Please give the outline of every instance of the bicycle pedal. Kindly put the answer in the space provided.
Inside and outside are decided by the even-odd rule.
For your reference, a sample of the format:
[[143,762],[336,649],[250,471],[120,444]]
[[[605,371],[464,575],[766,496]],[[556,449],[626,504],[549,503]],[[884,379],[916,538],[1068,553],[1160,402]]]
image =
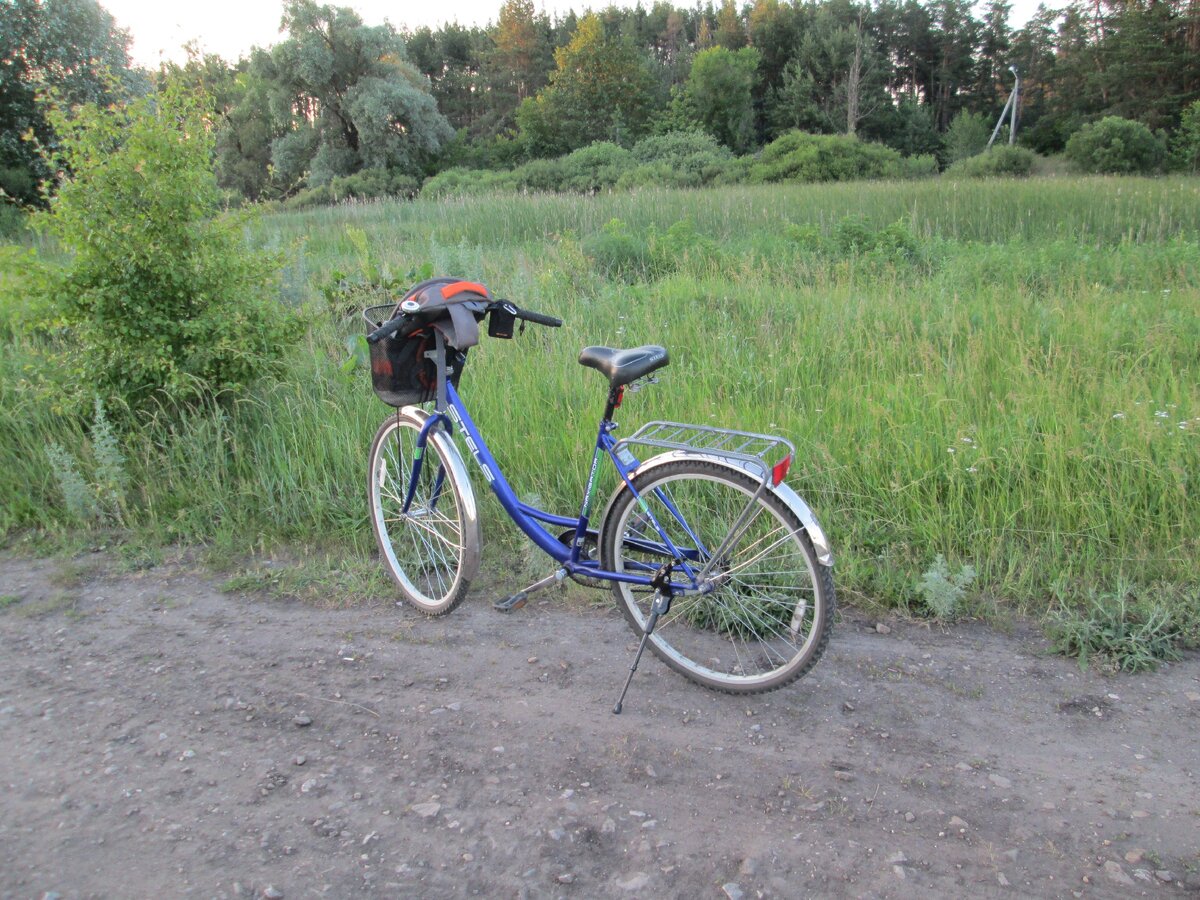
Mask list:
[[498,611],[505,613],[522,608],[526,605],[528,598],[528,593],[525,591],[521,591],[509,597],[498,600],[493,603],[493,608]]

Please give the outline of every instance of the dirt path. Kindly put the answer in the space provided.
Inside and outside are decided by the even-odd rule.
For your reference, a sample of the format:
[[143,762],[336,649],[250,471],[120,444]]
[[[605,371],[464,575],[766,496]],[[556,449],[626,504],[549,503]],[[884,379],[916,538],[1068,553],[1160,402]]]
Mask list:
[[512,897],[1085,896],[1180,895],[1200,889],[1200,658],[1145,676],[1106,679],[1046,653],[1040,638],[965,627],[946,634],[900,623],[886,636],[851,618],[840,623],[827,656],[808,679],[773,695],[739,699],[701,690],[649,658],[638,673],[623,716],[610,714],[635,642],[616,611],[562,610],[555,599],[503,617],[477,596],[444,620],[429,620],[385,600],[343,611],[220,593],[213,582],[178,564],[122,575],[98,554],[65,576],[58,561],[0,558],[0,897],[463,896]]

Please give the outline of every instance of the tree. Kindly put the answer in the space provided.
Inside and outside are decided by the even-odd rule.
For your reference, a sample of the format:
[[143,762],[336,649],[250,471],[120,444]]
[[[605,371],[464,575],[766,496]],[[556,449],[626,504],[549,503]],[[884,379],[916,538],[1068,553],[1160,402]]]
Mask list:
[[320,6],[310,0],[288,0],[282,21],[290,37],[274,47],[264,70],[280,100],[293,108],[291,129],[272,143],[272,164],[282,173],[294,178],[303,175],[308,186],[319,186],[365,168],[385,168],[415,175],[454,133],[437,106],[428,82],[406,59],[402,40],[390,25],[366,26],[351,9]]
[[1174,166],[1181,171],[1191,174],[1200,174],[1200,99],[1192,103],[1183,113],[1180,126],[1172,141],[1172,161]]
[[781,86],[773,98],[771,113],[774,127],[780,131],[796,128],[812,132],[856,134],[863,120],[890,106],[884,92],[886,74],[881,60],[863,26],[863,11],[843,8],[843,15],[855,14],[851,21],[839,21],[832,4],[818,11],[797,47],[795,56],[785,69]]
[[747,42],[746,33],[733,0],[723,0],[721,7],[717,14],[717,25],[714,37],[715,44],[730,50],[736,50],[746,46]]
[[50,175],[38,156],[38,146],[52,147],[56,141],[37,92],[53,91],[64,103],[111,102],[118,94],[143,88],[144,84],[130,68],[128,54],[129,36],[95,0],[1,0],[0,5],[0,190],[24,205],[42,203],[38,185]]
[[955,118],[946,133],[944,140],[944,161],[949,164],[977,155],[985,150],[993,127],[988,117],[981,113],[960,112]]
[[1012,8],[1008,0],[988,0],[980,30],[977,73],[976,83],[973,87],[973,104],[977,109],[990,115],[998,115],[1006,98],[1011,78],[1007,70],[1012,44],[1012,32],[1007,22]]
[[745,47],[735,52],[720,46],[702,51],[695,56],[686,88],[686,99],[698,123],[724,145],[739,153],[747,151],[754,140],[754,116],[752,93],[756,73],[761,57],[757,49]]
[[517,118],[522,140],[532,156],[555,156],[598,140],[609,140],[624,146],[630,145],[649,130],[650,116],[654,105],[656,80],[645,55],[627,39],[606,34],[600,18],[591,13],[581,20],[569,44],[555,51],[557,67],[548,86],[535,97],[526,100],[518,109]]
[[61,143],[57,161],[67,175],[42,222],[72,254],[60,293],[71,335],[70,355],[61,361],[75,377],[83,401],[97,392],[108,407],[135,410],[225,395],[262,375],[281,354],[284,323],[271,289],[280,261],[247,248],[241,221],[219,216],[221,196],[212,171],[211,100],[175,80],[157,94],[126,106],[85,104],[70,111],[55,109],[50,116]]

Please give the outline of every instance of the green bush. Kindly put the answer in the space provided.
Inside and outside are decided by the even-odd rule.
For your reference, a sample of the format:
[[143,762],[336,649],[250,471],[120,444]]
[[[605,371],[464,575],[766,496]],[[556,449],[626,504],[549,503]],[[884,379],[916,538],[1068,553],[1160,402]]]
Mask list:
[[38,219],[73,254],[64,275],[60,295],[70,343],[62,348],[59,363],[76,373],[77,402],[98,393],[111,409],[136,410],[163,403],[185,404],[238,390],[275,365],[284,348],[285,316],[272,299],[280,260],[247,248],[242,220],[218,214],[221,195],[212,167],[213,145],[206,99],[170,86],[156,96],[106,108],[89,105],[51,113],[60,142],[58,167],[68,173],[50,209]]
[[842,181],[859,179],[910,178],[936,172],[936,161],[931,157],[923,156],[906,159],[897,151],[879,144],[863,142],[854,137],[841,135],[816,135],[793,130],[765,147],[759,157],[747,165],[746,178],[752,183],[787,181],[809,182]]
[[670,132],[644,139],[633,147],[632,154],[637,167],[624,174],[617,187],[655,186],[670,187],[698,187],[710,184],[729,170],[734,160],[734,154],[706,132],[695,130]]
[[1154,172],[1162,165],[1165,155],[1164,143],[1141,123],[1113,116],[1085,126],[1071,136],[1066,145],[1066,156],[1080,171],[1099,174],[1146,174]]
[[1171,144],[1173,168],[1191,174],[1200,174],[1200,100],[1196,100],[1184,110],[1179,128],[1174,136]]
[[425,181],[420,192],[420,197],[436,199],[451,196],[467,195],[515,189],[515,179],[512,172],[497,172],[456,167],[440,172]]
[[604,225],[600,230],[589,235],[582,242],[582,250],[600,273],[608,278],[631,283],[656,277],[664,271],[666,260],[656,252],[648,237],[635,234],[625,222],[614,218]]
[[975,156],[959,160],[947,169],[946,175],[978,178],[1012,176],[1023,177],[1031,174],[1037,157],[1035,153],[1023,147],[1008,145],[1000,145]]
[[303,190],[284,202],[284,208],[295,210],[327,205],[352,200],[368,200],[399,197],[409,200],[419,193],[420,185],[416,179],[404,173],[377,168],[364,170],[351,175],[336,177],[324,184]]
[[1172,661],[1180,658],[1179,647],[1185,640],[1172,605],[1153,599],[1142,600],[1133,596],[1127,588],[1111,594],[1092,593],[1082,604],[1063,604],[1051,616],[1046,629],[1056,651],[1077,658],[1083,669],[1093,660],[1103,669],[1111,671],[1136,672],[1156,668],[1160,661]]
[[633,157],[630,151],[610,142],[594,142],[567,155],[559,160],[560,180],[555,189],[565,192],[593,193],[614,187],[622,174],[633,167]]
[[623,220],[613,218],[599,230],[587,236],[582,243],[582,251],[600,274],[607,278],[628,283],[652,280],[684,267],[703,268],[720,258],[720,252],[713,240],[698,233],[689,220],[676,221],[665,232],[653,227],[635,233]]
[[924,606],[929,613],[941,620],[951,620],[958,617],[962,612],[967,588],[973,583],[977,576],[975,569],[968,565],[962,566],[957,574],[952,574],[943,555],[939,553],[928,570],[923,575],[918,587]]
[[45,328],[53,321],[56,311],[55,301],[59,294],[62,280],[62,271],[42,260],[34,250],[11,245],[0,246],[0,338],[5,339]]
[[992,129],[983,113],[964,112],[958,114],[951,123],[943,139],[943,158],[948,165],[981,154],[986,148]]

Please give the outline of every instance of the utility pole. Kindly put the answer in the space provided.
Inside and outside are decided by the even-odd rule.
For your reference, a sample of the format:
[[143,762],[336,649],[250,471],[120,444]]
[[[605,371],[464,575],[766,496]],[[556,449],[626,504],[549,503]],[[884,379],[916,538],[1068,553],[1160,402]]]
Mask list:
[[989,150],[992,146],[1007,115],[1010,119],[1010,131],[1008,143],[1014,145],[1017,131],[1020,81],[1018,72],[1015,66],[1010,66],[1009,70],[1014,75],[1015,81],[1014,87],[1000,115],[987,145]]

